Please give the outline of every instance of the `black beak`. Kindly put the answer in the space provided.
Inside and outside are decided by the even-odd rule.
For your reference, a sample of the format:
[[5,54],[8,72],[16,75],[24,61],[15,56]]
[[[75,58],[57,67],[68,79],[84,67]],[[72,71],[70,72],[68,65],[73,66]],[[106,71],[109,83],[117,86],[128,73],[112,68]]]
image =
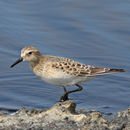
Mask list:
[[15,63],[10,66],[10,68],[14,67],[15,65],[23,61],[23,58],[22,57],[18,59]]

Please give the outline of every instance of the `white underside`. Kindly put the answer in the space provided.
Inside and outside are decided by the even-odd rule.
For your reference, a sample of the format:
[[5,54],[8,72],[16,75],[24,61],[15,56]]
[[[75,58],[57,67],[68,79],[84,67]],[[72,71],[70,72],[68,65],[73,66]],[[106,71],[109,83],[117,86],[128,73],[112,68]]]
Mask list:
[[93,75],[93,77],[91,76],[77,77],[73,75],[70,75],[65,72],[50,68],[46,69],[43,69],[43,71],[35,71],[34,69],[34,73],[44,81],[50,84],[58,86],[72,86],[76,84],[80,84],[84,82],[92,80],[94,77]]
[[73,77],[69,78],[47,78],[43,77],[45,78],[41,78],[42,80],[50,84],[58,86],[72,86],[76,84],[80,84],[84,82],[92,80],[94,77],[86,77],[82,78],[76,77],[78,78],[71,78]]

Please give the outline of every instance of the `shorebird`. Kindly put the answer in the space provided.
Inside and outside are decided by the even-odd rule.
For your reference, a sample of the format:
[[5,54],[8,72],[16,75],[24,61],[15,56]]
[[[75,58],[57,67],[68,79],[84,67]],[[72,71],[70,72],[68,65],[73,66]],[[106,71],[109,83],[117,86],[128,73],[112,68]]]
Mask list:
[[[50,84],[63,87],[64,91],[64,94],[61,96],[60,101],[63,101],[68,100],[68,96],[69,94],[75,92],[80,91],[84,88],[81,85],[81,83],[92,80],[95,77],[101,75],[114,73],[119,72],[125,72],[123,71],[125,70],[121,69],[101,68],[83,64],[79,62],[64,57],[60,57],[48,55],[42,55],[37,48],[36,48],[32,46],[27,46],[21,50],[21,56],[15,63],[10,66],[11,68],[15,66],[17,64],[23,61],[25,61],[29,62],[31,68],[34,73],[44,81]],[[77,89],[71,91],[67,91],[66,86],[74,86],[74,85],[78,87]]]

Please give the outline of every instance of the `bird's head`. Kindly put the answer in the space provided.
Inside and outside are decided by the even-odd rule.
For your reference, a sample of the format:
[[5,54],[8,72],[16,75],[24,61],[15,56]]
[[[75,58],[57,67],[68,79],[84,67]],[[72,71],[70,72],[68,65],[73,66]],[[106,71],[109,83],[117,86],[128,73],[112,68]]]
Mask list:
[[31,63],[33,63],[38,62],[39,58],[41,55],[37,48],[36,48],[32,46],[28,46],[24,48],[21,50],[21,57],[15,62],[13,62],[15,63],[10,66],[11,68],[15,66],[17,64],[23,61],[27,61]]

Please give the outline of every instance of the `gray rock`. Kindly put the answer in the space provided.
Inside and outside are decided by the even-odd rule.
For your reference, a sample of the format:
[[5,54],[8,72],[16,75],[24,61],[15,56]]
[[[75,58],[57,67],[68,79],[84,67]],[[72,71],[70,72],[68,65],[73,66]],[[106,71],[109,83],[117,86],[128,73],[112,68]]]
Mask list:
[[117,115],[113,117],[114,118],[108,120],[102,116],[102,113],[97,111],[78,110],[78,111],[75,110],[76,106],[76,105],[73,101],[69,100],[64,102],[59,102],[49,109],[45,110],[38,110],[32,109],[34,110],[28,110],[24,108],[23,108],[16,112],[11,114],[8,114],[0,113],[0,130],[2,129],[17,130],[23,130],[27,129],[32,130],[43,130],[41,129],[48,130],[52,129],[55,130],[75,130],[79,129],[86,130],[122,130],[122,129],[126,130],[130,130],[130,107],[129,109],[125,111],[121,111],[117,113]]

